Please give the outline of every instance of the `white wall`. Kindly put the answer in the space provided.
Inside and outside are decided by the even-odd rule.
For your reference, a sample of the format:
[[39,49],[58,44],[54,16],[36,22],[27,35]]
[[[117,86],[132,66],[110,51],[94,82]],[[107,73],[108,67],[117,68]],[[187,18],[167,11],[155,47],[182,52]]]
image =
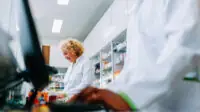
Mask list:
[[[69,66],[69,62],[66,60],[62,54],[62,53],[58,46],[59,41],[56,41],[50,40],[45,42],[48,42],[47,43],[42,45],[50,45],[51,49],[50,50],[50,65],[53,66],[57,67],[66,68]],[[21,69],[25,69],[24,61],[22,55],[21,49],[19,43],[19,41],[15,40],[13,40],[10,44],[11,50],[12,50],[15,57]],[[48,43],[49,42],[51,42],[51,44]]]
[[40,39],[41,44],[44,45],[49,45],[50,47],[50,65],[53,66],[57,67],[66,68],[69,66],[69,62],[65,59],[60,49],[59,50],[59,45],[60,39],[55,39],[44,38]]
[[10,25],[9,23],[10,21],[11,7],[10,9],[11,5],[11,0],[1,0],[0,7],[1,7],[0,14],[1,15],[0,20],[0,25],[4,30],[8,32]]
[[57,67],[66,68],[69,66],[69,62],[65,59],[60,49],[59,50],[59,45],[60,39],[52,39],[47,37],[45,38],[41,38],[40,41],[41,45],[49,45],[50,47],[50,65],[53,66]]
[[48,45],[52,46],[53,45],[54,46],[59,44],[60,40],[61,39],[56,39],[56,36],[55,39],[50,39],[52,38],[44,37],[46,38],[41,38],[40,41],[41,44],[44,45]]
[[53,66],[64,68],[67,68],[69,66],[69,62],[65,59],[61,51],[58,46],[59,45],[51,45],[50,52],[50,65]]
[[90,57],[94,55],[99,51],[100,51],[102,47],[103,47],[113,40],[119,34],[124,30],[127,28],[128,22],[130,17],[129,14],[125,13],[128,11],[130,14],[134,1],[136,0],[115,0],[108,10],[89,34],[86,39],[85,38],[84,44],[86,51],[85,50],[85,55]]

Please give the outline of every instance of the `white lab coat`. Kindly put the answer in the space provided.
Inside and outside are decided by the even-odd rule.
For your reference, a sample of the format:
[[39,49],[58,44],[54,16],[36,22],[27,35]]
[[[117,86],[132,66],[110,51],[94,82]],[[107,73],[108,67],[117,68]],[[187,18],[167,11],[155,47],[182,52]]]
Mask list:
[[70,97],[78,93],[83,89],[88,86],[91,85],[94,80],[94,77],[92,69],[91,61],[87,58],[83,56],[80,56],[76,61],[76,63],[70,65],[64,78],[64,90],[63,92],[67,94]]
[[183,77],[190,72],[197,66],[200,67],[200,13],[199,0],[135,0],[136,4],[127,31],[127,57],[124,69],[117,80],[116,80],[107,88],[115,92],[122,92],[129,96],[129,97],[136,107],[141,112],[200,112],[200,83],[190,82],[183,81]]

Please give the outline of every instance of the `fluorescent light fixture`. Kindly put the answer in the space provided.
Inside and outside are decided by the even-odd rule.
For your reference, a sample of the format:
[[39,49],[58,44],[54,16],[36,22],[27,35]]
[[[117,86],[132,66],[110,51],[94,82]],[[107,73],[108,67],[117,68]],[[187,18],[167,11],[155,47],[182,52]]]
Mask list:
[[68,5],[69,4],[69,0],[57,0],[57,4],[60,5]]
[[116,27],[117,26],[110,26],[106,31],[104,34],[104,37],[107,38],[115,31]]
[[62,27],[63,21],[64,20],[59,20],[55,19],[53,23],[52,29],[52,33],[60,33]]

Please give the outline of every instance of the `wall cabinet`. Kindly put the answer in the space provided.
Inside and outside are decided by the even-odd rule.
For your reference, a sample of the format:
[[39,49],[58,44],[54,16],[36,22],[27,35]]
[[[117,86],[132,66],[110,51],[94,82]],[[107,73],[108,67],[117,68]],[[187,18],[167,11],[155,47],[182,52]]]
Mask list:
[[106,88],[109,83],[116,79],[122,70],[124,65],[124,61],[126,56],[126,30],[125,30],[113,40],[100,50],[100,52],[99,52],[90,59],[93,61],[94,74],[96,78],[96,79],[93,84],[93,86],[101,88]]

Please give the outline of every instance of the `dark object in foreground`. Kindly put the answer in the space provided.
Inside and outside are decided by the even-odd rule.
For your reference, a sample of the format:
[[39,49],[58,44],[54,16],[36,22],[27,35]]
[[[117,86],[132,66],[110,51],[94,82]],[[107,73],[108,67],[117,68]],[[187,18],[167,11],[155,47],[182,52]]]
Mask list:
[[73,112],[78,112],[93,111],[104,110],[104,106],[102,105],[94,104],[90,104],[76,103],[72,103],[70,104],[48,104],[48,106],[52,112],[62,112],[66,111]]
[[38,35],[36,30],[35,25],[31,12],[28,0],[20,0],[18,1],[19,5],[19,10],[18,8],[19,14],[19,21],[20,33],[19,31],[20,43],[22,52],[25,63],[27,74],[34,87],[34,88],[39,90],[44,88],[44,87],[48,85],[49,81],[49,78],[47,68],[46,68],[44,59],[41,51],[40,44],[38,39]]
[[46,64],[46,68],[48,72],[50,75],[57,74],[58,72],[58,70],[54,67],[47,65]]

